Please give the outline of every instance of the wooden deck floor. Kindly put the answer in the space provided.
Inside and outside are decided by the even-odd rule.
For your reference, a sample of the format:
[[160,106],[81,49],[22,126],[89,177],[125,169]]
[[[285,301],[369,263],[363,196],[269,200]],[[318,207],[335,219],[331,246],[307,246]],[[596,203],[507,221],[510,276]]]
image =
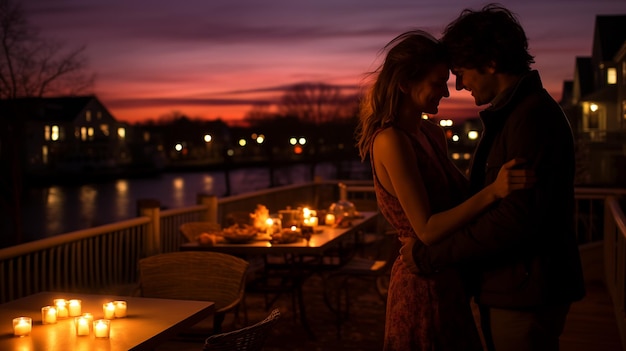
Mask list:
[[[319,292],[320,282],[314,277],[304,285],[304,293],[310,303],[309,315],[311,326],[317,335],[317,341],[309,340],[299,324],[293,319],[290,296],[283,296],[273,305],[280,308],[283,315],[279,324],[267,341],[264,350],[269,351],[287,350],[304,351],[331,351],[335,350],[350,351],[380,351],[384,332],[384,305],[375,294],[374,290],[364,286],[360,289],[351,312],[352,318],[343,325],[343,338],[338,341],[332,317],[316,297]],[[561,340],[561,351],[623,351],[617,327],[609,294],[601,282],[587,284],[587,296],[582,300],[572,305]],[[261,295],[251,294],[247,299],[249,322],[255,322],[264,318],[267,313],[263,306],[263,299]],[[163,345],[157,350],[162,351],[202,350],[202,337],[194,340],[176,340]],[[224,326],[226,330],[242,327],[232,324],[228,316]]]
[[561,337],[561,351],[591,351],[595,350],[610,351],[624,351],[622,346],[610,296],[603,284],[599,282],[589,282],[586,284],[587,292],[586,297],[582,300],[573,304],[569,313],[564,332]]

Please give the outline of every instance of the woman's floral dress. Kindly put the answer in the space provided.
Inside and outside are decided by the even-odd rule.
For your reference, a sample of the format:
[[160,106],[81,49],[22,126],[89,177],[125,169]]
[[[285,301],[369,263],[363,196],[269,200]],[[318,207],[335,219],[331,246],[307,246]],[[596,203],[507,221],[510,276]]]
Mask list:
[[[411,273],[399,257],[392,267],[387,303],[384,347],[384,351],[407,351],[434,350],[459,351],[483,350],[461,275],[456,269],[449,269],[432,276],[421,276]],[[447,157],[445,147],[437,144],[438,137],[433,133],[442,131],[427,127],[422,123],[420,135],[409,134],[416,155],[419,168],[425,184],[432,213],[440,212],[454,206],[463,200],[466,192],[467,180]],[[380,210],[401,237],[416,236],[397,198],[390,194],[383,188],[374,173],[374,184]],[[418,240],[416,245],[424,245]]]

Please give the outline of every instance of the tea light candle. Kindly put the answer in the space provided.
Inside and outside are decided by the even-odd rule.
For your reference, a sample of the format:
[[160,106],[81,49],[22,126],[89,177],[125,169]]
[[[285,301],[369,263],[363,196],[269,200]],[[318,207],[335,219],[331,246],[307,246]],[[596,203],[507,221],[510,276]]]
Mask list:
[[85,313],[81,315],[83,316],[82,317],[87,319],[90,325],[91,327],[91,325],[94,320],[94,318],[92,314],[90,313]]
[[42,315],[42,324],[53,324],[57,323],[57,311],[55,307],[53,306],[44,306],[46,307],[42,307],[41,311]]
[[115,304],[112,302],[108,302],[110,303],[105,303],[103,306],[103,310],[104,318],[107,319],[113,319],[115,316]]
[[114,301],[115,309],[115,313],[114,313],[116,318],[121,318],[126,317],[127,313],[127,305],[126,301]]
[[81,314],[81,300],[71,299],[73,300],[69,300],[69,309],[68,307],[69,312],[69,316],[75,317],[76,316],[80,316]]
[[326,225],[331,226],[335,224],[335,215],[330,213],[328,214],[326,214],[325,221]]
[[23,337],[24,336],[29,335],[32,329],[32,319],[29,317],[19,317],[13,319],[13,325],[14,335],[17,336]]
[[85,317],[81,316],[79,317],[75,317],[74,321],[75,323],[76,335],[79,336],[88,336],[90,332],[90,330],[89,319]]
[[110,332],[110,320],[105,319],[101,319],[93,322],[93,324],[94,334],[96,338],[109,338]]
[[53,302],[56,307],[57,313],[57,317],[60,318],[67,318],[68,316],[67,301],[64,299],[54,299]]

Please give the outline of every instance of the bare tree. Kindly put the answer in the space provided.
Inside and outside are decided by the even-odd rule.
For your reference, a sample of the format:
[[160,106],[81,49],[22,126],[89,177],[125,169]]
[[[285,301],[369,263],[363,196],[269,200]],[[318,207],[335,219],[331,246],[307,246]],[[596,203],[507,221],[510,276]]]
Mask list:
[[351,116],[345,112],[353,110],[347,107],[353,105],[356,100],[354,95],[344,95],[340,86],[321,83],[303,83],[294,86],[291,90],[286,92],[281,101],[279,107],[279,111],[284,115],[294,116],[312,123],[317,124],[325,123],[333,120],[336,118],[349,117]]
[[29,25],[21,6],[11,0],[0,0],[0,38],[1,42],[0,63],[0,99],[11,99],[25,97],[40,97],[53,94],[60,94],[69,95],[87,91],[93,84],[95,75],[87,73],[87,61],[84,53],[85,47],[66,51],[63,45],[50,39],[40,38],[38,29]]
[[11,0],[0,0],[0,212],[1,223],[13,222],[9,227],[0,227],[7,237],[0,237],[2,245],[21,243],[23,235],[20,200],[22,191],[22,163],[24,158],[22,154],[22,145],[25,119],[20,113],[16,99],[31,97],[42,97],[53,94],[68,95],[84,92],[92,86],[95,75],[87,73],[87,62],[84,52],[84,47],[72,50],[65,50],[62,44],[40,37],[37,29],[29,24],[21,5]]

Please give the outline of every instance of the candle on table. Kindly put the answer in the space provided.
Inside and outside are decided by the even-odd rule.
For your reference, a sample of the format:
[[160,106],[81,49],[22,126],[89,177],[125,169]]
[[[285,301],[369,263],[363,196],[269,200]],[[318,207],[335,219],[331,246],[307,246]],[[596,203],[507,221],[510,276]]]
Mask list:
[[60,318],[67,318],[68,316],[67,301],[64,299],[54,299],[53,302],[56,307],[57,313],[57,317]]
[[69,316],[73,317],[82,315],[81,314],[81,308],[82,300],[73,299],[69,301],[69,305],[68,309],[69,313]]
[[86,318],[88,321],[88,323],[90,330],[91,333],[92,329],[94,318],[92,314],[90,313],[85,313],[80,317]]
[[104,319],[100,319],[102,320],[97,320],[93,322],[93,324],[94,334],[96,338],[108,338],[110,333],[110,320]]
[[265,222],[266,226],[266,234],[268,235],[272,235],[273,233],[274,220],[271,218],[267,218]]
[[126,301],[114,301],[115,309],[115,313],[114,313],[116,318],[121,318],[126,317],[127,313],[127,305]]
[[32,329],[32,319],[29,317],[19,317],[13,319],[13,325],[14,335],[17,336],[23,337],[24,336],[29,335]]
[[57,311],[55,307],[53,306],[45,306],[44,308],[43,306],[41,310],[42,314],[42,324],[55,324],[57,321]]
[[114,302],[104,303],[103,308],[104,318],[107,319],[113,319],[115,316],[115,304],[113,303]]
[[74,321],[75,321],[76,336],[88,336],[90,332],[89,321],[89,319],[85,317],[81,316],[79,317],[75,317]]
[[328,214],[326,214],[325,221],[326,225],[331,226],[335,224],[335,215],[330,213]]

